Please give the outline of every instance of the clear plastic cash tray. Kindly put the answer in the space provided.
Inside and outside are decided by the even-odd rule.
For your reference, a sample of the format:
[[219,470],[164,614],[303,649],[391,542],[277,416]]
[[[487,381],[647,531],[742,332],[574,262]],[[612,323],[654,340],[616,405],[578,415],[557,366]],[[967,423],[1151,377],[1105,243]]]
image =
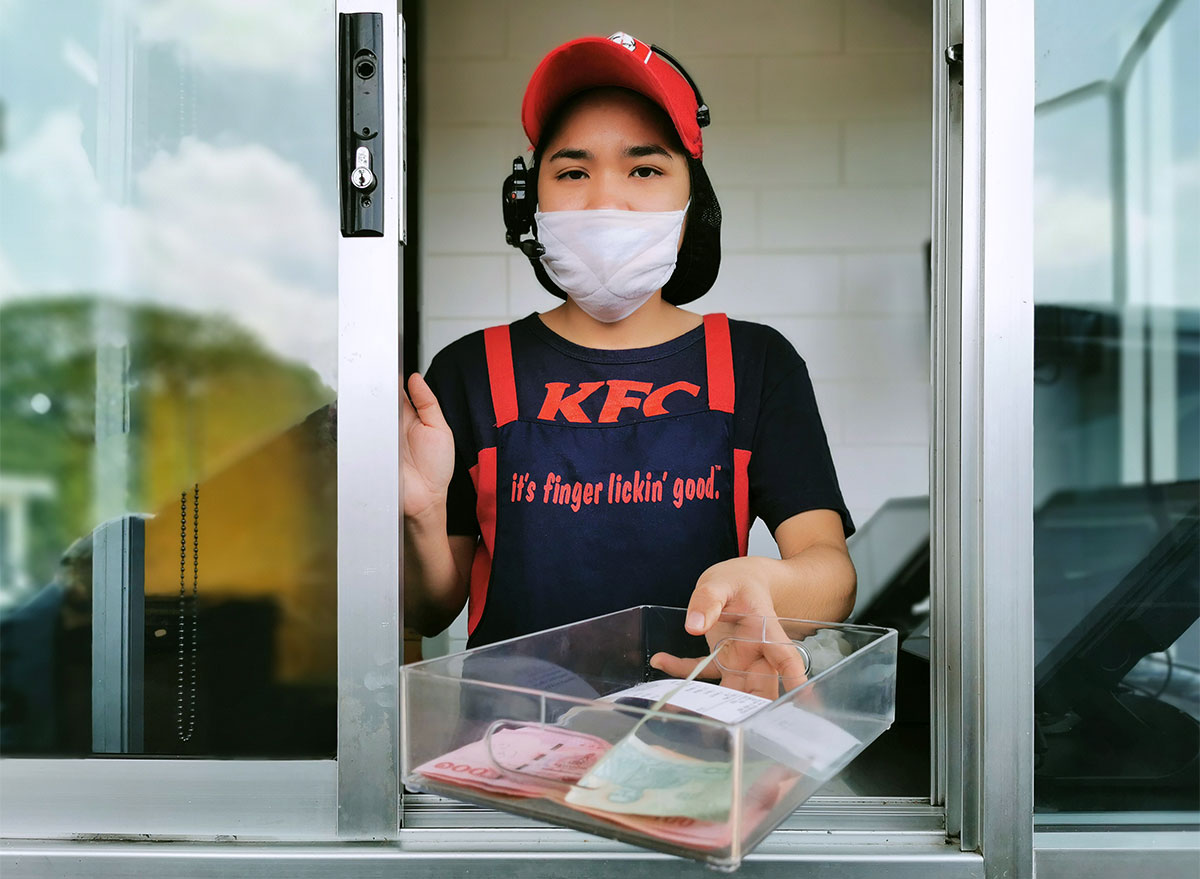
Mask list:
[[[891,629],[727,614],[703,638],[686,634],[682,609],[644,606],[403,667],[403,778],[407,788],[470,802],[707,863],[722,870],[737,869],[744,855],[892,724],[894,714],[897,636]],[[650,658],[667,653],[666,674]]]

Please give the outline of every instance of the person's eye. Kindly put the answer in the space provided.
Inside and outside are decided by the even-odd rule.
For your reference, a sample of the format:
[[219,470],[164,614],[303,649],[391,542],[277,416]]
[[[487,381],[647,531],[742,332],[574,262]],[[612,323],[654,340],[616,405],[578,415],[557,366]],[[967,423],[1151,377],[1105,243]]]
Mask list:
[[631,172],[631,176],[634,176],[640,179],[648,179],[657,176],[662,176],[662,172],[655,168],[648,166],[643,166],[635,169]]
[[555,180],[582,180],[587,178],[587,173],[580,169],[571,169],[555,176]]

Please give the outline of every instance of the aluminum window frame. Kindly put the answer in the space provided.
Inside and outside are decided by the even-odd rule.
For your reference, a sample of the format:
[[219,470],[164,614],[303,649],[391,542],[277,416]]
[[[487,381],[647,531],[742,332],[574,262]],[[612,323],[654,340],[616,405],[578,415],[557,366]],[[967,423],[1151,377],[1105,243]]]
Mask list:
[[[404,180],[402,114],[403,92],[399,0],[337,0],[328,33],[330,76],[337,53],[337,14],[374,11],[396,26],[384,28],[384,52],[380,72],[385,98],[385,130],[392,143],[383,157],[385,235],[373,238],[338,238],[338,662],[337,755],[331,760],[56,759],[0,758],[0,833],[7,839],[45,839],[78,837],[212,839],[395,840],[399,831],[399,776],[400,548],[396,525],[400,508],[397,401],[402,326],[400,310]],[[126,91],[112,100],[127,105],[130,85],[126,76],[118,85]],[[0,848],[10,869],[10,843]]]
[[958,520],[934,521],[939,533],[957,533],[957,545],[947,549],[957,568],[961,617],[948,619],[951,637],[942,641],[950,657],[948,697],[960,706],[960,728],[948,730],[949,767],[963,771],[961,779],[948,779],[947,824],[958,831],[962,849],[983,851],[991,874],[1018,877],[1032,876],[1033,570],[1032,533],[1033,463],[1033,188],[1034,0],[999,3],[974,0],[963,4],[963,89],[960,307],[943,331],[957,333],[960,391],[937,400],[946,407],[947,440],[958,436],[958,448],[947,450],[958,462],[946,461],[934,478],[957,479]]
[[[1155,877],[1192,879],[1200,868],[1200,816],[1195,812],[1105,812],[1089,813],[1040,813],[1035,815],[1033,849],[1038,876],[1053,879],[1085,875],[1099,879],[1115,879],[1136,870]],[[1113,301],[1119,306],[1128,306],[1128,255],[1125,109],[1129,83],[1161,29],[1167,25],[1182,0],[1162,0],[1148,16],[1110,77],[1092,81],[1039,102],[1034,111],[1041,117],[1090,99],[1104,100],[1108,117],[1108,144],[1113,201],[1112,232]],[[1126,472],[1139,478],[1152,471],[1152,423],[1143,416],[1147,400],[1125,422],[1126,439],[1133,454],[1125,459]],[[1140,388],[1147,363],[1137,362],[1136,387]],[[1140,339],[1149,327],[1139,323],[1128,331]]]

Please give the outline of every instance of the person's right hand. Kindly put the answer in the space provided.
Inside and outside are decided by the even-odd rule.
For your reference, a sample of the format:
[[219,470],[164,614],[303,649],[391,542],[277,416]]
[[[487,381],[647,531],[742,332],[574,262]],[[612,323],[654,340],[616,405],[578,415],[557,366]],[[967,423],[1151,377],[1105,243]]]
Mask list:
[[420,517],[439,504],[444,504],[454,465],[454,438],[433,392],[419,373],[415,373],[409,378],[407,395],[401,384],[400,393],[402,447],[402,471],[404,491],[403,513],[406,518]]

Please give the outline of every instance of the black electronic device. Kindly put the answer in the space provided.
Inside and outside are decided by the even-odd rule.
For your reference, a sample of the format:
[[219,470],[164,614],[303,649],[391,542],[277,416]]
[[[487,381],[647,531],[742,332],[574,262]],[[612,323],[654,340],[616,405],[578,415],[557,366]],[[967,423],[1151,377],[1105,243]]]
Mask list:
[[502,208],[506,231],[506,243],[521,250],[531,260],[539,258],[544,252],[544,246],[534,238],[522,240],[523,236],[531,231],[536,200],[535,174],[533,181],[522,157],[516,157],[513,161],[512,173],[505,179],[502,189]]
[[[1193,481],[1064,490],[1049,496],[1034,513],[1036,767],[1039,808],[1088,810],[1144,806],[1194,808],[1200,792],[1200,732],[1193,686],[1200,676],[1185,656],[1157,666],[1165,671],[1149,690],[1134,685],[1145,666],[1132,671],[1147,655],[1180,650],[1200,614],[1200,483]],[[898,684],[898,717],[903,703],[928,713],[928,640],[929,536],[920,532],[920,498],[884,506],[862,529],[870,545],[852,542],[851,555],[874,560],[864,567],[866,599],[854,612],[855,622],[897,627],[903,634]]]
[[[1200,617],[1200,504],[1195,503],[1200,484],[1187,482],[1164,486],[1138,486],[1117,491],[1140,493],[1146,502],[1141,518],[1129,515],[1129,504],[1113,493],[1107,522],[1093,516],[1093,529],[1101,541],[1105,530],[1121,528],[1126,540],[1154,539],[1147,552],[1112,585],[1114,566],[1105,563],[1103,548],[1092,545],[1098,561],[1065,571],[1056,594],[1040,583],[1035,678],[1036,733],[1035,764],[1039,802],[1072,809],[1129,808],[1131,791],[1142,791],[1159,806],[1193,807],[1200,792],[1200,725],[1196,717],[1160,698],[1170,679],[1165,680],[1158,694],[1140,691],[1126,682],[1131,670],[1148,655],[1167,651]],[[1074,530],[1080,525],[1070,497],[1049,515]],[[1076,598],[1055,602],[1064,592]],[[1077,599],[1090,592],[1087,602]]]
[[[1139,539],[1150,543],[1136,564],[1117,567],[1101,558],[1096,565],[1058,571],[1064,590],[1068,581],[1075,596],[1090,592],[1085,603],[1078,600],[1041,609],[1038,618],[1043,631],[1054,619],[1056,627],[1051,632],[1040,632],[1036,642],[1035,684],[1040,702],[1049,709],[1063,709],[1074,705],[1089,692],[1112,692],[1143,656],[1165,650],[1196,622],[1200,587],[1200,501],[1179,510],[1180,493],[1199,498],[1200,484],[1192,482],[1158,487],[1157,497],[1149,502],[1141,521],[1132,517],[1125,519],[1127,504],[1108,512],[1117,514],[1106,522],[1095,516],[1091,522],[1101,540],[1106,526],[1119,527],[1117,516],[1125,520],[1125,529],[1145,532]],[[1045,511],[1079,523],[1081,510],[1060,508]]]

